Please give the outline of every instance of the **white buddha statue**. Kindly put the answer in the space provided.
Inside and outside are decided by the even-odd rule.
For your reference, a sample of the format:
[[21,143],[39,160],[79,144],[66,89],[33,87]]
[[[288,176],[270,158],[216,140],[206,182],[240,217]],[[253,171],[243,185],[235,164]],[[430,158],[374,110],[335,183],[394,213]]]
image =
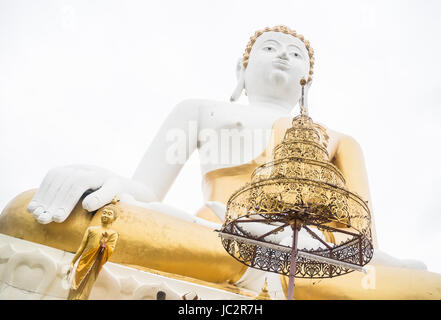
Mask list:
[[[8,221],[26,221],[27,230],[18,230],[19,225],[0,227],[0,232],[71,251],[78,245],[78,237],[94,219],[84,211],[92,212],[109,203],[116,195],[126,207],[126,213],[119,218],[120,253],[115,252],[112,261],[170,272],[213,282],[227,282],[250,286],[260,271],[251,271],[225,253],[219,239],[212,229],[220,228],[225,212],[225,205],[230,195],[248,181],[254,168],[270,160],[273,147],[282,139],[286,129],[291,126],[292,114],[301,97],[301,78],[311,83],[314,63],[313,50],[303,36],[284,26],[260,30],[250,39],[244,55],[237,65],[237,85],[229,102],[205,100],[186,100],[176,106],[164,122],[145,154],[132,178],[124,177],[105,169],[86,165],[71,165],[50,170],[35,194],[31,192],[16,201],[16,205],[5,209],[4,217],[18,215],[17,208],[20,204],[29,211],[28,217]],[[360,285],[363,275],[355,273],[334,279],[324,279],[319,286],[306,279],[297,280],[296,298],[440,298],[441,276],[422,270],[420,264],[395,259],[376,249],[373,262],[376,272],[376,290],[367,290]],[[327,149],[331,160],[344,175],[347,188],[367,201],[372,213],[368,182],[361,148],[354,139],[323,126],[319,126],[324,135],[328,137]],[[161,203],[186,161],[198,149],[203,183],[203,192],[206,205],[195,215],[174,207]],[[274,279],[268,282],[269,290],[286,290],[286,280],[283,276],[277,285]],[[245,105],[235,102],[245,89],[249,104]],[[374,246],[378,249],[374,224],[372,224]],[[282,234],[275,240],[280,241],[287,235]],[[82,199],[83,210],[76,204]],[[423,279],[418,283],[408,277]],[[254,287],[260,288],[262,282],[258,281]],[[86,191],[91,192],[84,197]]]

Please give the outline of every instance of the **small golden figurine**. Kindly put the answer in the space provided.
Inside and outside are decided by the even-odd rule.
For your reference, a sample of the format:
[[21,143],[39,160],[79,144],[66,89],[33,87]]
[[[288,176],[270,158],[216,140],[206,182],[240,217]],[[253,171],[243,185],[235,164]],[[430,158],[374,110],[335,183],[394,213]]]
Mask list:
[[271,299],[270,295],[268,291],[268,287],[267,278],[265,277],[264,285],[262,286],[261,291],[258,296],[257,296],[252,300],[271,300]]
[[100,209],[101,213],[101,226],[92,226],[88,228],[83,237],[81,244],[74,257],[67,273],[69,275],[72,271],[77,260],[80,258],[80,260],[73,276],[71,288],[68,296],[68,300],[87,300],[100,271],[103,266],[108,260],[115,249],[118,238],[118,233],[108,227],[115,221],[118,216],[120,210],[116,204],[118,201],[115,196],[111,203]]

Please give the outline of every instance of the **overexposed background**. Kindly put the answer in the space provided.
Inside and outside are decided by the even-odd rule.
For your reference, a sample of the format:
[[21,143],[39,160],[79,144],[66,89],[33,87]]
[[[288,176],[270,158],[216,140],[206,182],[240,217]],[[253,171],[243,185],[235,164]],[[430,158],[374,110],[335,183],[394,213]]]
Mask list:
[[[235,85],[235,66],[253,32],[264,27],[285,24],[305,35],[315,49],[316,61],[314,80],[310,96],[310,113],[314,120],[354,137],[361,145],[365,154],[380,247],[388,253],[401,258],[415,258],[424,261],[432,271],[441,272],[441,203],[440,141],[441,137],[441,47],[440,43],[441,17],[441,2],[437,0],[413,1],[396,0],[336,1],[212,1],[110,1],[0,0],[0,210],[18,193],[38,187],[46,172],[52,167],[77,163],[92,164],[107,168],[125,176],[131,176],[159,126],[175,104],[186,98],[228,100]],[[197,154],[193,154],[164,201],[192,212],[202,205]]]

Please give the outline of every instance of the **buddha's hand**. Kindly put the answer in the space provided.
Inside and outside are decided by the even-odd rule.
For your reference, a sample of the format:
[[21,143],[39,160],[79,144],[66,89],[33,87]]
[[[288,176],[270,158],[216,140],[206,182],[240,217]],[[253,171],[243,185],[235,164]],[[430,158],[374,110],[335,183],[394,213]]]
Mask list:
[[86,191],[91,191],[82,202],[82,207],[90,212],[94,211],[111,202],[114,197],[119,195],[128,194],[134,197],[141,197],[143,201],[154,201],[155,197],[145,186],[140,183],[127,178],[121,177],[105,169],[93,166],[81,165],[74,165],[52,169],[48,172],[27,208],[28,211],[33,214],[39,223],[46,224],[53,221],[60,223],[66,219],[75,207],[77,203]]
[[102,247],[106,247],[106,245],[108,237],[108,233],[107,232],[103,232],[105,233],[102,233]]

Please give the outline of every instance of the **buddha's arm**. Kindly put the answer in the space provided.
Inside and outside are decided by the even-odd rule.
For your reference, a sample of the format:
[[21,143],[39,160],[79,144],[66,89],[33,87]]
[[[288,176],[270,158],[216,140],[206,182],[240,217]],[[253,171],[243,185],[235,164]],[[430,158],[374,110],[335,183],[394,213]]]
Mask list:
[[83,208],[89,211],[94,211],[108,203],[116,196],[126,197],[126,199],[147,202],[157,201],[163,198],[182,167],[197,145],[197,133],[198,105],[196,100],[189,100],[176,106],[162,126],[152,143],[137,170],[133,179],[122,177],[108,170],[94,166],[86,165],[73,165],[51,169],[44,179],[27,208],[29,212],[33,214],[39,223],[47,224],[53,221],[61,223],[67,218],[74,208],[78,201],[87,190],[94,191],[86,196],[82,202]]
[[187,100],[177,105],[162,125],[145,154],[133,176],[133,181],[138,181],[148,187],[155,194],[158,201],[162,200],[173,183],[181,169],[197,146],[198,118],[199,114],[196,100]]
[[88,228],[84,234],[83,237],[81,244],[74,256],[71,263],[71,269],[73,266],[82,254],[87,244],[89,233],[90,229]]
[[359,144],[351,137],[343,135],[339,140],[334,157],[333,157],[332,161],[341,171],[346,181],[346,186],[350,191],[359,195],[363,200],[368,201],[368,206],[371,214],[372,224],[372,231],[374,247],[378,247],[374,220],[373,216],[371,199],[366,168],[362,150]]

